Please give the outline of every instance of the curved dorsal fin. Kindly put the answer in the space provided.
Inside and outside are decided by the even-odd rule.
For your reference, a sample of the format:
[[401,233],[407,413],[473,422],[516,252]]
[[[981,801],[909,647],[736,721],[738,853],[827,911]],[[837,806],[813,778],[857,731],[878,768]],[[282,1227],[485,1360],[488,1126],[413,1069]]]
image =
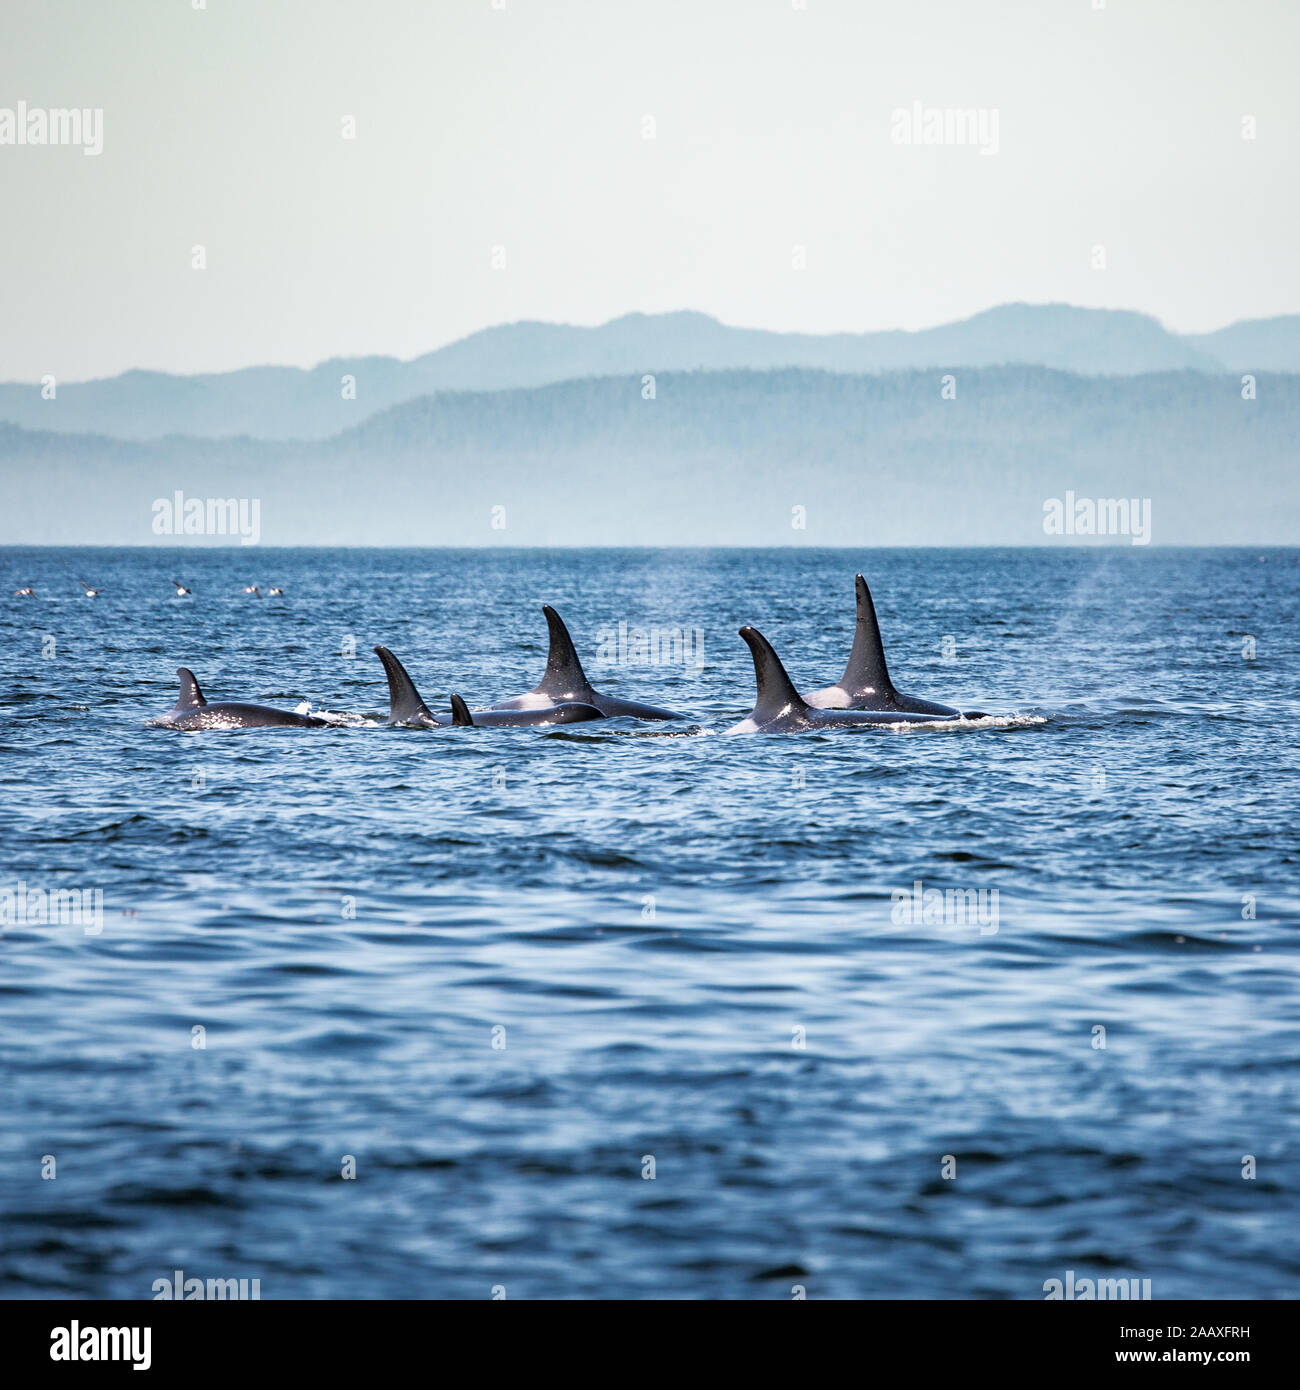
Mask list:
[[453,725],[460,726],[473,726],[473,718],[463,698],[456,693],[452,693],[450,699],[453,718]]
[[197,708],[207,705],[194,673],[188,668],[180,667],[176,673],[180,681],[180,693],[176,708],[180,709]]
[[806,712],[808,707],[798,693],[779,658],[766,638],[755,628],[746,625],[738,631],[750,648],[754,663],[757,686],[757,700],[751,717],[760,722],[785,712]]
[[863,576],[859,573],[856,577],[857,610],[855,634],[849,659],[839,686],[851,695],[859,696],[868,693],[887,695],[894,690],[888,673],[879,626],[870,592]]
[[419,721],[436,722],[420,696],[404,667],[388,648],[378,645],[374,650],[385,668],[390,694],[390,723],[402,723]]
[[533,693],[576,698],[583,692],[590,693],[591,689],[566,625],[555,610],[548,605],[542,605],[549,631],[549,649],[545,673]]

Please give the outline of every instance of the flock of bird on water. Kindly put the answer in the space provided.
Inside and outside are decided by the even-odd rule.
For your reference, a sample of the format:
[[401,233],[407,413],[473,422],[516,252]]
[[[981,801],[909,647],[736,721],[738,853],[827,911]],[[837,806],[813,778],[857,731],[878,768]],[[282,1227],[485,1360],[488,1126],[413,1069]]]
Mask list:
[[[78,581],[86,597],[98,597],[104,590],[90,586],[83,581]],[[190,596],[193,591],[176,580],[171,580],[178,597]],[[35,587],[28,586],[15,591],[13,596],[36,598]],[[240,593],[262,597],[260,587],[255,584],[241,588]],[[284,589],[280,587],[272,587],[267,589],[267,596],[284,596]]]
[[[888,673],[878,622],[866,580],[858,573],[855,636],[846,668],[838,683],[800,695],[768,639],[750,625],[738,630],[753,656],[758,696],[751,714],[724,732],[788,732],[974,721],[988,716],[904,694],[895,688]],[[431,713],[399,659],[385,646],[374,647],[388,677],[390,725],[428,728],[546,726],[612,718],[664,721],[690,718],[675,711],[604,694],[591,687],[564,621],[552,607],[544,604],[550,642],[545,674],[533,689],[472,712],[459,694],[451,694],[449,718]],[[182,685],[176,706],[151,724],[185,731],[266,727],[338,727],[336,722],[303,712],[235,702],[208,703],[189,667],[176,671]],[[178,598],[190,595],[192,590],[173,579]],[[87,597],[97,597],[102,590],[81,583]],[[251,584],[240,592],[263,597],[258,586]],[[36,597],[33,587],[25,587],[14,596]],[[274,586],[266,595],[283,597],[283,589]]]

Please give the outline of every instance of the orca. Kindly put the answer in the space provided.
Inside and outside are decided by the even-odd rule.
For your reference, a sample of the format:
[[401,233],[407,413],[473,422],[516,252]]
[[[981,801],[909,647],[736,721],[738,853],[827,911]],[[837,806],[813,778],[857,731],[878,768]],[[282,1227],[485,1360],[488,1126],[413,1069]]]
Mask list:
[[802,697],[806,704],[814,708],[833,710],[858,710],[920,714],[943,719],[985,717],[977,712],[964,713],[953,707],[901,693],[894,686],[888,673],[881,634],[871,595],[864,577],[860,573],[855,576],[857,603],[855,636],[846,668],[838,684],[807,693]]
[[278,727],[328,727],[328,721],[315,717],[252,704],[228,702],[208,704],[191,669],[180,667],[177,671],[181,684],[179,699],[173,709],[153,722],[156,726],[191,731],[197,730]]
[[[489,708],[493,711],[528,710],[564,702],[574,701],[595,707],[605,717],[627,717],[645,720],[675,720],[689,717],[673,711],[604,694],[593,689],[586,676],[567,628],[558,613],[550,605],[543,605],[549,632],[549,650],[545,672],[539,684],[528,692],[499,702]],[[485,711],[475,711],[476,723]]]
[[894,711],[824,709],[812,706],[798,693],[781,661],[767,639],[753,627],[747,625],[738,631],[749,647],[753,658],[757,685],[756,705],[748,717],[724,732],[729,733],[780,733],[839,728],[852,728],[904,724],[926,724],[935,722],[936,716]]
[[451,697],[453,715],[450,720],[440,719],[429,710],[402,664],[388,648],[378,645],[374,650],[383,664],[388,681],[390,700],[389,725],[418,725],[431,728],[458,726],[493,727],[519,727],[581,722],[605,717],[593,706],[577,702],[556,703],[526,710],[491,710],[470,712],[462,698],[454,693]]

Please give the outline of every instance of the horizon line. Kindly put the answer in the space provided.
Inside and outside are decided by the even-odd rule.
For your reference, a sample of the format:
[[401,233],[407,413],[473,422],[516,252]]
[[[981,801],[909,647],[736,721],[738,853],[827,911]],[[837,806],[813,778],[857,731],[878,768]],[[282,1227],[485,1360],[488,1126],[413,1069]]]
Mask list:
[[1281,544],[1274,542],[1154,542],[1134,546],[1128,539],[1101,538],[1093,541],[1072,540],[1044,544],[980,542],[956,545],[933,543],[859,543],[812,545],[797,542],[769,543],[662,544],[651,543],[587,544],[564,542],[512,545],[305,543],[245,546],[238,544],[217,544],[198,546],[157,545],[146,543],[82,542],[9,542],[0,537],[0,548],[13,551],[92,549],[133,550],[171,554],[237,553],[245,555],[284,550],[365,550],[505,552],[509,551],[600,550],[629,550],[702,552],[728,550],[856,551],[967,550],[1085,551],[1106,550],[1149,552],[1153,550],[1254,550],[1300,552],[1300,544]]

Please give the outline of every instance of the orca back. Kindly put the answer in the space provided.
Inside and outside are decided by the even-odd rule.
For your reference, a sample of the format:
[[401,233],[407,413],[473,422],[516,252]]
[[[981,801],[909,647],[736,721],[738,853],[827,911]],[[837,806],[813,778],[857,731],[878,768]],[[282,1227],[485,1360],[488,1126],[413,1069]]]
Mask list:
[[845,670],[839,684],[854,700],[873,695],[885,701],[895,692],[888,672],[879,625],[871,595],[863,574],[856,577],[857,610],[854,640]]
[[195,676],[190,668],[182,667],[177,669],[176,674],[180,682],[180,690],[177,702],[170,712],[169,717],[176,718],[186,713],[203,708],[207,703]]
[[402,664],[388,648],[378,645],[374,650],[383,664],[387,678],[390,697],[389,723],[410,723],[415,722],[433,724],[437,722],[416,689],[409,675]]
[[542,679],[531,693],[550,696],[556,704],[565,700],[589,702],[593,692],[566,626],[558,613],[550,605],[543,605],[549,632],[549,647],[546,668]]
[[795,688],[785,668],[769,642],[757,629],[747,626],[739,630],[740,635],[750,648],[754,663],[757,688],[756,702],[750,718],[757,724],[764,724],[782,716],[808,716],[809,708]]

